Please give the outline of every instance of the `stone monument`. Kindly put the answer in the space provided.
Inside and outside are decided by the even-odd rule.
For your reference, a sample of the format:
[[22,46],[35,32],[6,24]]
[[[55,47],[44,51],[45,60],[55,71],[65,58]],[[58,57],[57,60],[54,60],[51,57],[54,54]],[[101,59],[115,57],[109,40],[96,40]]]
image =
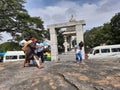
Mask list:
[[[83,20],[76,21],[73,17],[72,15],[72,17],[69,21],[69,22],[57,24],[49,25],[47,27],[48,31],[49,29],[50,34],[51,48],[51,61],[57,61],[58,59],[58,48],[57,37],[56,30],[61,29],[59,28],[63,28],[72,29],[68,32],[64,33],[65,37],[64,36],[65,40],[63,41],[65,41],[64,45],[65,44],[65,52],[67,52],[67,49],[66,48],[67,48],[66,35],[76,35],[77,43],[77,44],[81,41],[83,41],[84,43],[83,36],[83,26],[85,25],[85,21]],[[82,52],[84,56],[84,47],[82,51]]]

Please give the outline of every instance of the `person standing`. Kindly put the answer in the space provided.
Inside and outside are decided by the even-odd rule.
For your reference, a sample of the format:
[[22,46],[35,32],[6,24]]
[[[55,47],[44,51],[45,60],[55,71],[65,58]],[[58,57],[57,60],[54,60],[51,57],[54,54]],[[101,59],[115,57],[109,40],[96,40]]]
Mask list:
[[81,62],[82,64],[82,59],[83,61],[82,56],[82,52],[83,42],[82,41],[77,45],[75,45],[75,51],[76,59],[76,63],[80,64]]
[[45,63],[44,62],[44,48],[45,50],[44,45],[42,42],[38,42],[35,44],[39,47],[36,51],[37,55],[41,60],[41,64]]

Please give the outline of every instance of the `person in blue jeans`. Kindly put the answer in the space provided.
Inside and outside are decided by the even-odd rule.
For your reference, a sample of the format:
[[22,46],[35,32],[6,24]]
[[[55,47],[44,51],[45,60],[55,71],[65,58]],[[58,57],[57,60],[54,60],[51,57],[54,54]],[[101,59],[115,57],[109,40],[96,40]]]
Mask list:
[[82,56],[81,51],[78,45],[76,45],[75,48],[76,62],[76,63],[80,63],[82,60]]
[[80,63],[78,64],[82,63],[82,59],[83,61],[82,56],[82,52],[81,51],[83,46],[83,42],[82,41],[77,45],[75,45],[75,49],[76,55],[75,53],[76,57],[76,63]]

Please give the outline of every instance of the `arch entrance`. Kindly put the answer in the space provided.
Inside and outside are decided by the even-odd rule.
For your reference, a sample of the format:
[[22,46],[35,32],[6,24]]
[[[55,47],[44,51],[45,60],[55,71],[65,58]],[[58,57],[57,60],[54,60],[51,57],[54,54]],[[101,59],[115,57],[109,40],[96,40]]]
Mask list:
[[[66,44],[68,44],[67,41],[67,37],[69,36],[71,40],[71,36],[76,36],[76,41],[77,45],[80,41],[83,41],[84,43],[83,36],[83,26],[85,25],[85,21],[83,20],[81,20],[77,21],[73,19],[73,16],[70,21],[65,23],[56,24],[50,25],[47,26],[47,30],[48,28],[50,33],[51,49],[51,61],[57,61],[58,59],[58,49],[57,45],[58,47],[57,39],[57,35],[56,30],[58,30],[62,28],[66,28],[66,32],[62,33],[64,34],[64,40],[65,52],[67,52],[68,45]],[[84,47],[82,50],[83,56],[84,54]],[[69,43],[70,45],[72,44],[70,43]]]

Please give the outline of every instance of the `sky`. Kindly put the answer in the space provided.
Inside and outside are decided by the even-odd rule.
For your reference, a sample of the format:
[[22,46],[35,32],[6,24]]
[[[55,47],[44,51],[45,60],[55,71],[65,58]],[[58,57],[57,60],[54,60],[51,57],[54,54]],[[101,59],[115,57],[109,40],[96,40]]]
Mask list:
[[[41,18],[44,22],[44,26],[46,29],[47,25],[63,23],[68,22],[71,18],[72,14],[74,18],[74,19],[78,21],[81,20],[85,20],[86,25],[82,28],[85,30],[83,31],[92,29],[93,27],[97,27],[103,25],[105,23],[111,22],[110,21],[110,20],[116,13],[120,12],[120,0],[26,0],[26,3],[23,5],[26,7],[24,7],[32,17],[36,16]],[[2,42],[4,42],[8,39],[11,39],[10,35],[6,35],[6,33],[2,33],[4,38],[3,37]]]
[[75,19],[76,20],[85,20],[86,26],[84,26],[84,30],[89,30],[93,28],[94,27],[100,26],[104,24],[105,23],[110,22],[110,20],[116,13],[120,12],[120,0],[26,0],[25,9],[27,9],[28,13],[32,16],[39,16],[44,22],[44,26],[46,27],[48,25],[55,24],[64,23],[69,21],[72,15]]

